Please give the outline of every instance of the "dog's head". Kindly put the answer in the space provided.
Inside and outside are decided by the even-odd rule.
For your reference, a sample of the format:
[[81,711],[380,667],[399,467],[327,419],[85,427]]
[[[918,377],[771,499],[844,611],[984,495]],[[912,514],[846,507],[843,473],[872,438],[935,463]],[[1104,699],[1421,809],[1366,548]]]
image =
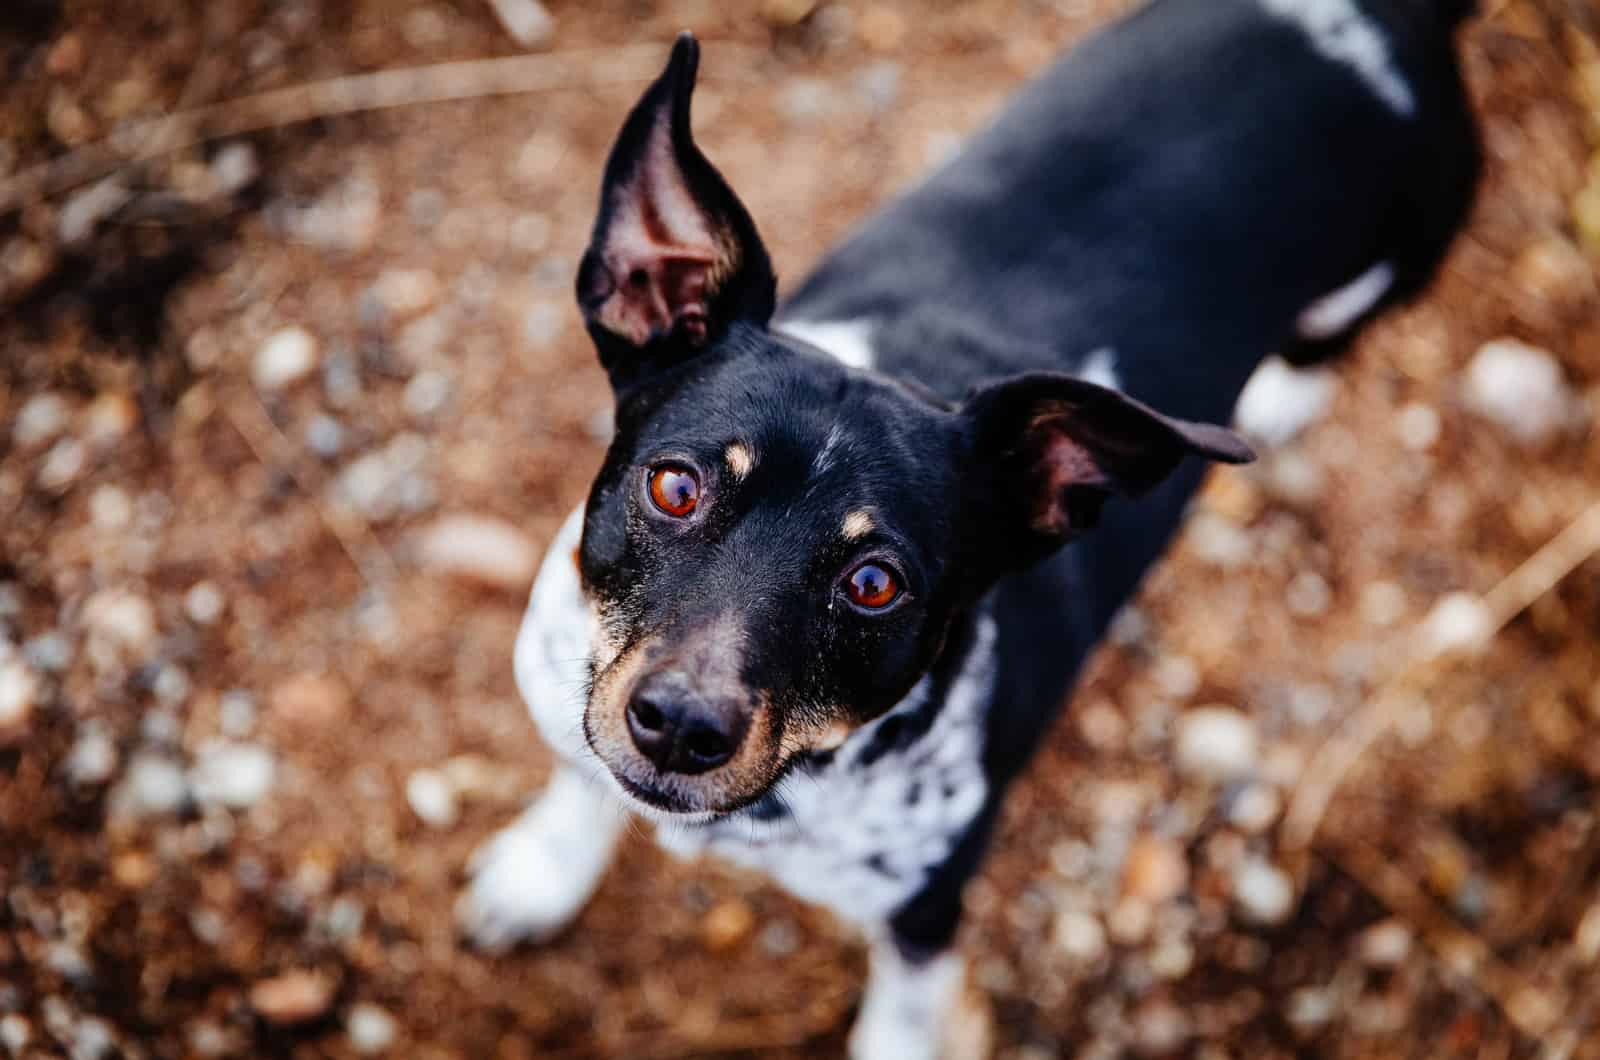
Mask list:
[[698,59],[696,42],[686,36],[628,119],[606,166],[598,218],[576,282],[579,303],[615,392],[617,433],[589,498],[579,559],[584,586],[597,614],[584,736],[623,789],[654,809],[698,814],[730,812],[761,797],[799,757],[829,749],[902,698],[934,662],[954,621],[1002,574],[1038,559],[1092,524],[1105,497],[1148,491],[1191,453],[1230,462],[1250,458],[1244,443],[1220,428],[1174,420],[1109,390],[1063,375],[1035,374],[999,381],[952,405],[888,377],[849,368],[766,329],[776,301],[774,271],[748,212],[690,137],[689,105]]

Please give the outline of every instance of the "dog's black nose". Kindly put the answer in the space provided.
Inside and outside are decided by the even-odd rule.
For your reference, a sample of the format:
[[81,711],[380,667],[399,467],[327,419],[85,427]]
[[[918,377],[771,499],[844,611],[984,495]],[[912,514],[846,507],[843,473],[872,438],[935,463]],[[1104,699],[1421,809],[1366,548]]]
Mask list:
[[737,749],[743,737],[744,722],[728,713],[712,709],[677,681],[648,679],[635,691],[626,711],[629,732],[637,748],[663,773],[694,775],[709,771],[727,762]]

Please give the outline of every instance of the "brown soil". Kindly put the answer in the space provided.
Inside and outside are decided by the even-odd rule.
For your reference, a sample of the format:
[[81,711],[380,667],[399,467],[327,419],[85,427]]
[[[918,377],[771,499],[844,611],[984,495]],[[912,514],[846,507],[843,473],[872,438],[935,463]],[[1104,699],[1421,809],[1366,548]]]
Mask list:
[[[578,925],[554,944],[489,959],[458,942],[450,912],[468,855],[539,786],[551,764],[515,696],[508,662],[522,594],[422,566],[408,542],[443,511],[498,516],[541,547],[584,491],[600,457],[609,397],[569,298],[606,147],[641,81],[596,73],[554,90],[367,113],[272,129],[249,138],[261,176],[240,189],[215,189],[218,142],[124,171],[125,201],[75,247],[60,242],[72,192],[32,197],[0,227],[0,645],[14,643],[36,687],[32,715],[0,736],[0,1010],[32,1034],[21,1055],[350,1057],[370,1003],[394,1019],[393,1056],[424,1057],[837,1057],[860,989],[864,953],[843,928],[760,881],[714,865],[678,865],[635,836]],[[1263,788],[1292,802],[1311,761],[1395,677],[1406,637],[1444,593],[1485,591],[1600,497],[1600,294],[1600,66],[1581,2],[1506,0],[1465,34],[1465,56],[1492,163],[1479,210],[1432,294],[1373,329],[1349,363],[1331,417],[1257,469],[1214,478],[1199,507],[1248,535],[1249,556],[1228,566],[1190,532],[1138,602],[1147,628],[1108,646],[1011,802],[964,931],[1001,1056],[1600,1057],[1600,563],[1587,562],[1471,659],[1426,666],[1403,679],[1399,724],[1354,760],[1307,853],[1284,849],[1282,828],[1228,819],[1237,796],[1178,776],[1173,723],[1187,707],[1227,702],[1257,721]],[[744,195],[786,275],[795,276],[855,219],[911,180],[1061,48],[1125,5],[1113,2],[761,3],[609,0],[555,6],[554,52],[659,41],[689,25],[707,42],[698,120],[703,145]],[[516,53],[484,3],[145,1],[134,15],[90,2],[29,0],[0,17],[0,180],[141,117],[342,73]],[[1519,444],[1463,406],[1463,369],[1483,342],[1510,335],[1558,357],[1584,423],[1536,449]],[[272,790],[237,810],[200,800],[144,816],[121,807],[139,762],[193,763],[221,733],[275,756]],[[1234,866],[1252,857],[1293,872],[1299,900],[1284,923],[1253,927],[1229,902]],[[316,337],[322,365],[297,386],[263,396],[251,383],[251,361],[267,336],[293,325]],[[408,805],[406,783],[417,769],[442,770],[461,793],[459,821],[430,827]],[[352,464],[371,454],[401,477],[377,502],[346,504]],[[45,392],[65,403],[60,436],[19,440],[20,412]],[[1137,908],[1147,854],[1159,874],[1175,850],[1186,869],[1176,889]],[[1420,405],[1438,414],[1436,442],[1404,445]],[[115,763],[97,775],[71,755],[108,738]],[[257,987],[277,982],[307,1018],[292,1024]],[[426,270],[385,307],[381,274]],[[343,446],[317,454],[321,416],[337,422]]]

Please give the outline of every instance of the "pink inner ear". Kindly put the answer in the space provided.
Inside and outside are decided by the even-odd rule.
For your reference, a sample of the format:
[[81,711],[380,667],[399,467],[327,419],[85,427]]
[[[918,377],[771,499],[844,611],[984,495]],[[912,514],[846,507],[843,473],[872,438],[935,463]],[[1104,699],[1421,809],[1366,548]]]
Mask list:
[[731,240],[721,238],[689,189],[674,152],[668,115],[661,116],[631,180],[614,190],[613,214],[605,232],[602,259],[611,279],[611,293],[598,312],[599,324],[637,345],[681,325],[693,343],[705,341],[708,329],[709,301],[719,280],[731,270]]
[[1035,480],[1032,484],[1034,501],[1033,530],[1048,534],[1061,534],[1073,529],[1066,501],[1067,490],[1074,486],[1106,486],[1111,481],[1088,450],[1070,437],[1065,431],[1065,416],[1038,416],[1030,426],[1029,438],[1038,447],[1034,465]]

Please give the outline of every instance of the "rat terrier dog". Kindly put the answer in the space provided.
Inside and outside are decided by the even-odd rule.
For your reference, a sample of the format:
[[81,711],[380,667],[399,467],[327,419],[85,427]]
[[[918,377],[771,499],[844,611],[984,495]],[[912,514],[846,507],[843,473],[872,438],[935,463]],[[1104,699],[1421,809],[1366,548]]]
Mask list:
[[577,298],[616,398],[616,434],[586,502],[559,534],[538,578],[514,654],[518,687],[561,763],[543,796],[481,851],[458,913],[469,936],[489,948],[553,936],[576,917],[609,861],[629,811],[670,823],[657,837],[675,851],[726,855],[868,929],[871,975],[850,1045],[856,1058],[933,1057],[964,974],[953,947],[963,885],[976,871],[1003,798],[1103,631],[1172,535],[1208,461],[1246,462],[1251,449],[1224,428],[1251,373],[1272,350],[1301,365],[1329,357],[1373,314],[1425,286],[1471,203],[1480,157],[1451,42],[1466,0],[1157,0],[1083,44],[1031,86],[951,163],[867,222],[777,307],[774,270],[747,210],[691,138],[690,105],[699,49],[687,34],[627,120],[605,168],[597,221],[577,278]]

